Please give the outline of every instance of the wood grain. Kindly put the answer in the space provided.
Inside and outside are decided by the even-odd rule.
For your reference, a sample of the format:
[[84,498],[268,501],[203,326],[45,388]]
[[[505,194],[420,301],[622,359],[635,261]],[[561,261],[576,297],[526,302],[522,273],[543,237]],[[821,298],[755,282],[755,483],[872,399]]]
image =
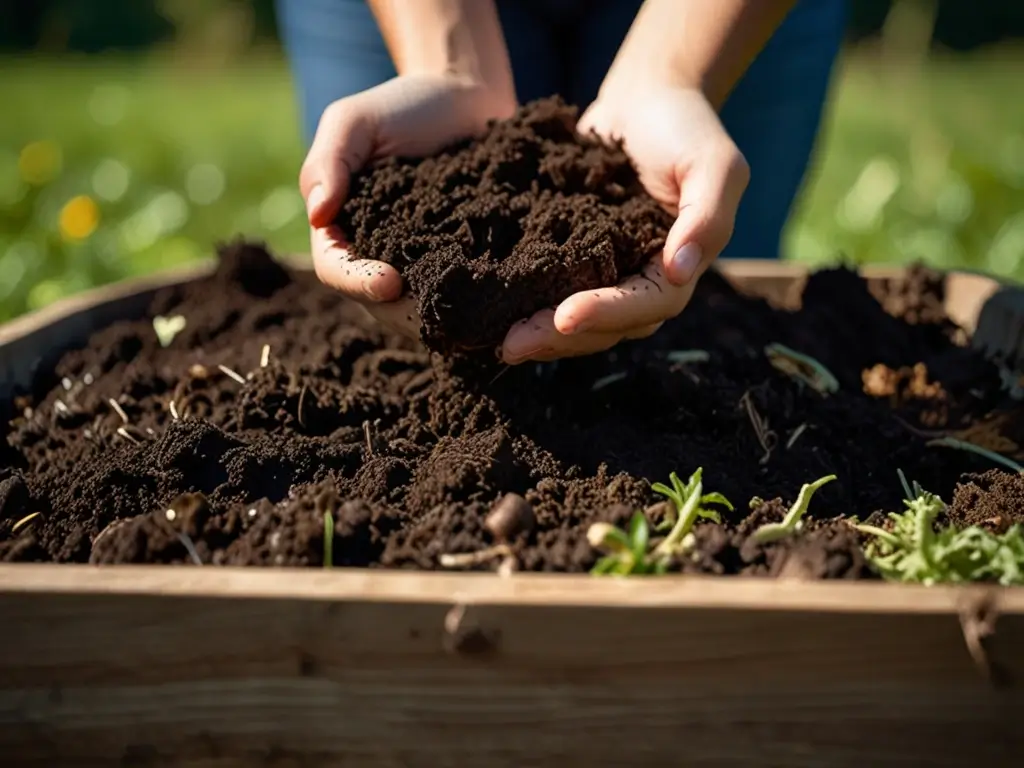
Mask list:
[[[633,765],[650,762],[697,765],[966,765],[968,759],[999,766],[1023,745],[1017,724],[1024,711],[1020,687],[994,688],[967,652],[959,617],[970,602],[993,600],[1000,614],[989,653],[1014,683],[1024,671],[1024,590],[961,589],[672,577],[654,580],[521,575],[507,580],[487,574],[421,574],[384,572],[62,566],[0,566],[0,753],[17,757],[18,765],[138,764],[143,765]],[[462,622],[453,632],[445,617],[461,606]]]

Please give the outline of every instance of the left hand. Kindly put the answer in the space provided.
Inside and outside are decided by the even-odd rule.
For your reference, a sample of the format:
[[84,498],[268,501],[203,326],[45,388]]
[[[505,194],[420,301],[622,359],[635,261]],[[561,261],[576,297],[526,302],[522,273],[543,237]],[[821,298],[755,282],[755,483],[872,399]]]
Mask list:
[[[657,331],[663,322],[679,314],[689,302],[698,279],[729,242],[740,200],[749,181],[749,166],[722,125],[714,109],[700,89],[657,84],[648,88],[625,88],[616,93],[604,93],[583,113],[577,129],[582,133],[593,131],[607,140],[621,138],[647,192],[677,218],[669,232],[665,249],[644,268],[643,275],[631,276],[617,286],[581,292],[568,297],[555,310],[545,309],[512,327],[503,342],[502,359],[509,364],[584,355],[608,349],[623,340],[647,337]],[[641,290],[646,281],[654,281],[659,291]]]

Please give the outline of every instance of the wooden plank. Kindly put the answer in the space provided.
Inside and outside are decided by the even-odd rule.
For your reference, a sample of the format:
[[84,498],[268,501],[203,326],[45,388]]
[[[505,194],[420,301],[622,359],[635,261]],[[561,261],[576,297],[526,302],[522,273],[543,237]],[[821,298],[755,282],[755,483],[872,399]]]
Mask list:
[[[11,566],[0,569],[0,752],[19,765],[141,764],[146,765],[632,765],[655,762],[701,765],[924,765],[1007,764],[1008,750],[1024,747],[1017,723],[1024,710],[1020,687],[997,691],[980,673],[965,645],[958,613],[964,596],[994,596],[1002,608],[990,654],[1014,680],[1024,671],[1024,599],[1020,590],[957,590],[745,580],[688,579],[622,580],[544,576],[503,579],[486,574],[339,573],[220,569]],[[461,626],[450,623],[462,605]]]

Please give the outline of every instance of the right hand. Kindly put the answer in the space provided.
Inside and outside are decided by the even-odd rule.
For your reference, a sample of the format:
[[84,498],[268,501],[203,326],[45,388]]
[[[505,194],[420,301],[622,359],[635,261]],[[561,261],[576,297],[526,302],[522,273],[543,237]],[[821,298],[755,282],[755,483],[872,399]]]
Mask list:
[[413,338],[419,338],[419,321],[412,298],[403,295],[403,281],[396,269],[381,262],[358,258],[349,252],[349,242],[333,222],[348,195],[351,177],[372,160],[392,155],[427,156],[456,141],[481,134],[491,118],[509,117],[516,106],[493,96],[485,86],[458,75],[411,74],[398,76],[380,85],[332,103],[323,114],[300,174],[300,189],[306,203],[311,232],[311,247],[316,273],[321,281],[361,304],[383,324]]

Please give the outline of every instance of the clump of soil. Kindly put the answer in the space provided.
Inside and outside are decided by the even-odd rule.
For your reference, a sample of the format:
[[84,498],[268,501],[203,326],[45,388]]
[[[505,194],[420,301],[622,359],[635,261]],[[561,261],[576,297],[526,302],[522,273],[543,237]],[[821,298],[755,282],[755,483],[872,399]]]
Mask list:
[[360,258],[379,260],[398,268],[417,303],[425,345],[434,350],[494,350],[514,323],[556,304],[575,292],[612,285],[634,273],[662,249],[672,218],[644,191],[624,150],[575,133],[577,110],[556,97],[529,103],[508,120],[495,122],[481,141],[464,141],[426,159],[391,158],[377,162],[353,178],[349,198],[336,220]]
[[[0,468],[0,559],[14,561],[322,566],[325,557],[325,514],[333,519],[332,561],[339,566],[438,569],[442,555],[477,552],[504,542],[520,570],[585,572],[598,559],[585,534],[596,520],[626,525],[634,511],[661,501],[649,484],[703,468],[706,491],[722,491],[737,507],[719,526],[705,523],[696,529],[697,549],[673,567],[690,572],[812,578],[870,578],[847,517],[902,508],[897,470],[953,502],[953,519],[965,524],[998,508],[1019,515],[1020,480],[982,471],[987,461],[971,453],[926,447],[913,402],[864,394],[862,373],[880,363],[895,372],[922,363],[962,425],[997,423],[1005,401],[997,369],[952,339],[945,321],[908,323],[884,309],[865,282],[844,268],[813,274],[793,307],[774,307],[760,297],[742,294],[714,270],[702,278],[689,308],[654,336],[587,357],[497,371],[447,360],[389,332],[307,272],[285,269],[257,244],[237,243],[222,249],[220,268],[208,279],[156,293],[147,318],[117,323],[96,333],[83,348],[66,352],[54,370],[41,372],[30,393],[2,406],[16,416],[6,427],[6,467]],[[771,367],[762,350],[775,341],[818,358],[840,381],[840,391],[825,397]],[[815,495],[802,534],[762,547],[748,538],[759,523],[779,521],[804,483],[833,472],[839,477]],[[528,503],[530,524],[500,543],[487,521],[495,504],[509,493]],[[187,325],[164,349],[151,325],[156,314],[185,316]],[[708,354],[706,362],[675,362],[671,352],[698,347]],[[503,558],[492,558],[465,567],[495,571]],[[434,193],[418,186],[409,205]],[[747,507],[753,496],[773,501]]]
[[1024,525],[1024,478],[1020,474],[994,469],[983,473],[968,474],[957,486],[948,513],[949,521],[961,528],[973,525],[986,528],[1000,533],[1015,524]]

